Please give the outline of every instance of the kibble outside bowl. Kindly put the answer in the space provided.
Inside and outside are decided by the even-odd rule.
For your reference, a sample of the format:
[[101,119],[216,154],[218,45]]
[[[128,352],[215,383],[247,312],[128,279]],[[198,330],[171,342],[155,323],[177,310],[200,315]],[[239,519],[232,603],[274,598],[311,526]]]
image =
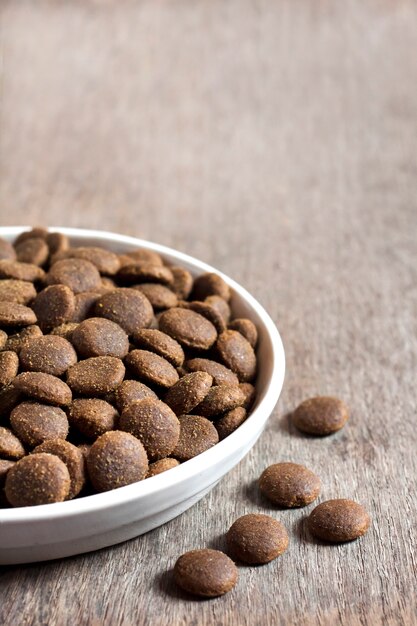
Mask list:
[[[11,509],[0,509],[0,564],[14,564],[55,559],[92,551],[119,543],[150,531],[179,515],[203,497],[247,454],[259,437],[279,397],[284,379],[285,363],[283,344],[274,323],[260,304],[240,285],[214,268],[196,259],[175,250],[140,239],[99,231],[64,228],[50,228],[67,234],[74,246],[103,246],[121,254],[139,247],[158,252],[168,261],[186,268],[195,276],[205,272],[216,272],[228,283],[232,291],[231,304],[234,316],[250,318],[257,326],[259,337],[257,352],[258,361],[257,396],[250,417],[233,433],[214,447],[177,467],[148,479],[111,491],[60,503]],[[12,242],[26,228],[17,227],[2,227],[0,236]]]

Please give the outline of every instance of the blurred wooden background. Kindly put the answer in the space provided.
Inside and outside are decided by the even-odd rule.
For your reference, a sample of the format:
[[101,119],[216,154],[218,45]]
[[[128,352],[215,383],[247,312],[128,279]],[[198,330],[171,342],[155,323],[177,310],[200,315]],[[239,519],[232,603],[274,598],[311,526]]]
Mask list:
[[[1,1],[0,6],[0,224],[41,224],[98,228],[139,236],[176,247],[217,266],[249,289],[270,312],[283,336],[288,366],[283,394],[265,433],[251,453],[201,502],[173,522],[136,540],[93,554],[51,563],[0,569],[0,622],[7,625],[258,625],[373,625],[416,624],[416,489],[417,149],[417,5],[411,0],[304,0],[98,1]],[[238,515],[252,511],[270,512],[286,524],[291,534],[291,547],[283,557],[263,568],[240,568],[240,583],[230,595],[211,601],[194,601],[175,591],[168,571],[182,551],[197,547],[222,545],[221,536]],[[323,477],[322,499],[347,496],[366,504],[373,517],[372,529],[362,541],[337,547],[318,545],[307,535],[303,521],[309,510],[275,511],[258,498],[254,481],[269,463],[282,460],[305,463]],[[286,415],[302,399],[318,393],[339,395],[351,405],[352,417],[347,427],[335,437],[319,440],[305,438],[293,430]]]

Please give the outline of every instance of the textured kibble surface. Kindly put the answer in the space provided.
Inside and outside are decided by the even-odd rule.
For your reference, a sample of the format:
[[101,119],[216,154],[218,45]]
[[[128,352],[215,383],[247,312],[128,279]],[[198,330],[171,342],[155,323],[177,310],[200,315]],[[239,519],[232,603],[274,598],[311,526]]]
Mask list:
[[348,408],[342,400],[334,397],[319,396],[303,401],[293,413],[292,420],[297,429],[308,434],[319,436],[326,436],[338,431],[344,426],[349,417]]
[[284,462],[271,465],[263,471],[259,480],[259,487],[263,495],[276,505],[286,508],[302,507],[307,505],[314,501],[318,496],[320,492],[321,484],[320,478],[310,470],[302,465],[289,462]]
[[370,526],[371,520],[369,515],[362,505],[354,501],[347,499],[333,499],[320,504],[313,510],[308,519],[308,526],[311,533],[317,538],[326,541],[337,543],[351,541],[360,537],[366,533]]
[[202,549],[198,550],[193,550],[182,555],[176,562],[174,568],[174,579],[177,585],[185,591],[196,596],[207,597],[213,597],[220,596],[230,591],[236,584],[238,577],[238,571],[233,561],[224,553],[216,550],[208,549]]
[[267,563],[278,557],[287,549],[289,540],[287,532],[284,526],[277,520],[267,515],[261,514],[248,514],[239,518],[233,523],[226,536],[228,551],[235,560],[250,564],[262,564]]
[[71,484],[69,472],[64,462],[56,456],[48,453],[42,453],[24,457],[15,464],[7,473],[5,488],[7,499],[15,507],[38,505],[64,501],[68,496]]
[[[139,248],[120,255],[101,246],[74,246],[67,235],[36,227],[21,233],[13,244],[0,239],[0,454],[3,484],[9,471],[30,455],[39,459],[27,463],[37,471],[27,471],[26,492],[8,501],[0,491],[0,507],[61,501],[112,489],[167,471],[211,448],[243,423],[256,393],[251,383],[256,373],[256,358],[252,347],[256,344],[257,330],[249,319],[234,319],[230,288],[222,278],[213,272],[194,277],[187,269],[172,264],[155,251]],[[58,467],[49,492],[46,484],[48,472],[52,465],[45,457]],[[32,499],[29,495],[31,477],[42,477]]]

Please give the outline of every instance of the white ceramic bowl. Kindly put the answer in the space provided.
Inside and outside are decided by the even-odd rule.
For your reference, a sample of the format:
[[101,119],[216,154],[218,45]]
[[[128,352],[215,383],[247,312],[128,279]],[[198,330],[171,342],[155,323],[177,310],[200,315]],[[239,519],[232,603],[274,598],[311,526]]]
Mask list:
[[[231,435],[209,450],[179,466],[149,479],[108,492],[61,503],[12,509],[0,509],[0,564],[12,564],[54,559],[91,551],[125,541],[151,530],[179,515],[199,500],[248,453],[259,437],[279,397],[284,379],[285,363],[284,350],[280,336],[272,320],[259,303],[241,286],[209,265],[169,248],[135,238],[98,231],[62,228],[50,228],[68,234],[73,245],[102,245],[117,252],[125,252],[141,247],[158,252],[166,259],[188,269],[193,275],[216,271],[230,286],[233,293],[231,303],[235,316],[250,318],[256,324],[259,333],[258,356],[257,398],[250,417]],[[12,241],[25,227],[0,228],[0,236]]]

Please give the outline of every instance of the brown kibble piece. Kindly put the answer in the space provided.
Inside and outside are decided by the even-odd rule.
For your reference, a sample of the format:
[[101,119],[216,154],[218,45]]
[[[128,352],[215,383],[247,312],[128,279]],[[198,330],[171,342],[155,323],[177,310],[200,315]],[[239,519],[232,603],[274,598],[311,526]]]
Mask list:
[[4,427],[0,427],[0,458],[10,460],[17,460],[23,457],[26,453],[24,448],[20,440],[14,435],[12,431]]
[[109,275],[115,275],[120,268],[120,261],[118,255],[111,251],[104,248],[96,247],[77,247],[69,250],[69,257],[72,258],[82,259],[90,262],[96,267],[100,274]]
[[94,292],[85,292],[77,294],[74,299],[74,311],[71,318],[71,322],[81,322],[88,318],[93,316],[95,304],[102,294],[96,291]]
[[5,489],[7,498],[11,505],[17,507],[38,505],[64,501],[68,496],[70,488],[70,476],[66,465],[61,459],[51,454],[43,453],[24,457],[19,461],[8,471]]
[[119,421],[119,428],[124,431],[129,432],[140,440],[144,446],[148,456],[151,461],[155,461],[163,458],[171,454],[178,442],[180,430],[180,425],[178,419],[173,411],[164,402],[150,398],[145,399],[129,404],[122,414]]
[[159,319],[159,326],[160,330],[171,336],[181,344],[189,348],[204,349],[210,348],[216,340],[217,336],[217,332],[213,324],[201,315],[193,311],[183,308],[172,308],[163,312]]
[[68,434],[69,426],[67,417],[64,411],[57,407],[42,404],[34,402],[23,402],[14,408],[10,416],[10,423],[13,430],[25,445],[32,448],[50,439],[66,439]]
[[170,387],[178,381],[179,376],[175,368],[165,359],[154,353],[144,350],[132,350],[126,358],[126,363],[135,374],[142,380],[166,388]]
[[71,425],[86,437],[90,439],[95,439],[106,432],[114,429],[118,418],[118,413],[112,405],[102,399],[92,398],[87,398],[83,399],[76,399],[71,403],[69,411],[69,421]]
[[223,318],[226,325],[229,323],[231,315],[231,310],[228,302],[221,297],[216,295],[212,295],[205,298],[204,302],[210,305],[218,311],[218,312]]
[[32,454],[47,453],[54,455],[61,459],[65,464],[68,470],[70,478],[70,487],[68,495],[66,499],[71,499],[79,494],[85,483],[85,463],[83,454],[76,446],[62,439],[56,439],[47,441],[38,446],[33,450]]
[[219,355],[224,364],[236,373],[241,382],[249,382],[254,378],[256,371],[256,357],[253,348],[245,338],[238,332],[234,330],[228,330],[219,335],[216,345],[216,348]]
[[34,339],[20,350],[20,362],[23,370],[42,372],[56,376],[60,376],[64,374],[70,366],[74,365],[77,361],[77,355],[71,343],[62,337],[49,335]]
[[125,372],[125,368],[121,360],[115,357],[109,356],[100,356],[86,359],[79,362],[67,370],[67,382],[70,388],[75,392],[83,395],[100,396],[104,395],[114,390],[123,380]]
[[24,231],[18,235],[14,242],[15,247],[21,243],[26,241],[32,238],[37,238],[46,239],[48,232],[45,228],[40,226],[37,226],[25,231]]
[[10,384],[17,374],[19,365],[19,359],[17,355],[14,351],[5,351],[0,353],[0,387],[6,386]]
[[206,372],[212,376],[214,384],[217,385],[225,384],[238,385],[238,379],[235,373],[217,361],[201,358],[195,358],[185,362],[184,367],[188,370],[193,372],[198,371],[202,371]]
[[284,526],[277,520],[267,515],[261,514],[247,514],[237,519],[230,528],[226,536],[228,550],[233,558],[239,561],[249,564],[264,564],[273,560],[285,552],[288,546],[289,540],[287,532]]
[[0,329],[0,350],[4,350],[6,346],[8,338],[8,336],[6,332]]
[[0,260],[12,260],[12,261],[16,259],[16,254],[14,248],[11,243],[6,240],[2,238],[0,238]]
[[82,443],[84,444],[79,444],[77,447],[83,455],[85,462],[89,454],[91,448],[91,444],[90,444]]
[[0,260],[0,278],[13,279],[31,282],[42,281],[45,277],[45,272],[39,267],[33,264],[22,263],[17,261],[9,260],[3,259],[5,260]]
[[70,288],[74,294],[76,294],[87,291],[93,291],[98,288],[101,284],[100,274],[95,265],[88,261],[83,259],[73,258],[67,258],[58,261],[51,267],[46,277],[47,285],[62,284]]
[[36,325],[31,325],[24,328],[17,333],[9,336],[6,342],[5,350],[10,350],[15,352],[19,355],[21,350],[26,346],[33,340],[43,336],[41,329]]
[[155,310],[162,310],[178,306],[178,299],[175,293],[162,284],[152,283],[145,283],[143,284],[135,285],[134,288],[144,294],[148,299]]
[[311,533],[317,538],[322,540],[336,543],[350,541],[358,538],[366,533],[370,526],[371,521],[369,516],[363,506],[351,500],[345,499],[334,499],[321,503],[313,510],[308,519],[308,526]]
[[204,317],[212,323],[216,329],[219,334],[226,330],[226,325],[223,317],[216,308],[212,306],[207,302],[193,301],[185,303],[185,307],[198,313]]
[[175,564],[174,569],[174,580],[179,587],[187,592],[197,596],[206,597],[215,597],[223,595],[231,590],[236,584],[238,577],[238,571],[235,565],[231,559],[221,551],[209,549],[203,549],[199,550],[192,550],[182,555]]
[[194,284],[192,294],[193,299],[203,301],[207,296],[216,295],[221,297],[228,302],[230,298],[230,289],[226,282],[218,275],[214,273],[206,273],[199,276],[194,280]]
[[257,343],[258,338],[258,334],[257,329],[255,325],[251,320],[244,318],[237,318],[229,323],[229,329],[238,331],[244,337],[245,337],[252,347],[255,348]]
[[288,462],[284,462],[271,465],[263,471],[259,480],[259,487],[263,495],[276,505],[287,508],[302,507],[307,505],[314,501],[319,495],[321,487],[321,482],[319,477],[310,470],[302,465]]
[[219,440],[217,431],[211,422],[204,417],[192,415],[186,415],[179,418],[180,424],[180,436],[176,448],[171,454],[176,458],[182,462],[190,459],[202,453],[217,444]]
[[153,390],[152,390],[144,384],[138,381],[132,380],[124,380],[121,384],[115,391],[115,403],[120,413],[124,411],[130,403],[147,398],[159,399],[158,397]]
[[188,298],[191,292],[193,284],[193,277],[189,271],[181,267],[171,267],[171,272],[173,276],[173,282],[171,287],[176,294],[178,298],[184,300]]
[[195,409],[196,414],[213,419],[242,405],[244,401],[244,394],[237,385],[220,385],[210,388],[204,399]]
[[23,372],[16,377],[12,383],[18,391],[34,399],[54,405],[66,405],[70,404],[72,397],[71,390],[67,384],[55,376],[41,372]]
[[71,320],[74,313],[75,305],[75,301],[74,294],[68,286],[64,285],[53,285],[46,288],[39,293],[35,299],[32,306],[37,316],[41,328],[46,331]]
[[153,309],[148,299],[140,292],[134,289],[122,288],[105,294],[96,302],[95,309],[95,314],[100,317],[104,317],[118,324],[130,335],[136,332],[140,329],[149,326],[153,317]]
[[132,265],[123,265],[116,276],[123,282],[130,284],[134,283],[138,284],[147,282],[152,283],[159,283],[165,285],[169,285],[173,283],[173,277],[170,269],[162,265],[156,265],[148,263],[138,263],[132,262]]
[[178,382],[169,389],[165,397],[165,401],[177,415],[182,415],[190,412],[203,401],[210,389],[213,380],[211,376],[205,372],[200,371],[184,375]]
[[16,255],[19,262],[29,263],[34,265],[41,266],[45,264],[49,255],[49,249],[44,239],[39,237],[33,237],[15,245]]
[[128,433],[120,431],[110,431],[98,438],[91,447],[87,460],[87,465],[89,477],[96,491],[103,492],[127,485],[145,479],[148,469],[148,461],[145,449],[140,441],[135,437]]
[[325,436],[338,431],[344,426],[349,417],[348,407],[339,399],[332,397],[319,396],[304,401],[297,407],[292,416],[293,424],[301,431],[312,435]]
[[67,236],[62,233],[56,232],[49,233],[46,237],[46,241],[48,245],[51,256],[59,252],[63,252],[67,250],[70,246],[69,240]]
[[215,426],[217,431],[219,435],[219,439],[222,440],[228,436],[233,432],[246,420],[247,416],[246,410],[242,407],[238,407],[228,412],[222,417],[216,421]]
[[13,408],[21,401],[22,394],[11,384],[6,387],[0,390],[0,417],[9,418],[9,415]]
[[105,318],[89,318],[79,324],[72,334],[72,341],[79,355],[85,358],[89,357],[108,356],[118,357],[122,359],[126,356],[129,350],[129,341],[126,333],[117,323]]
[[26,305],[32,301],[36,296],[36,290],[34,287],[33,283],[14,279],[5,279],[0,281],[0,302],[6,301]]
[[3,459],[0,459],[0,489],[4,486],[8,471],[16,464],[14,463],[16,462]]
[[157,329],[142,329],[133,335],[133,340],[139,348],[153,352],[164,358],[168,361],[175,367],[180,367],[184,361],[184,352],[180,344],[173,338]]
[[154,251],[143,248],[140,248],[119,256],[122,265],[130,265],[133,263],[131,262],[138,263],[156,265],[163,265],[163,261],[160,255]]
[[30,308],[24,305],[14,302],[0,301],[0,326],[6,327],[25,326],[35,324],[37,320],[34,311]]
[[254,386],[250,383],[239,383],[239,387],[244,394],[245,398],[242,406],[248,411],[252,406],[256,396],[256,390]]
[[77,327],[79,323],[69,322],[57,326],[53,328],[50,332],[51,335],[56,335],[62,337],[66,339],[70,342],[72,342],[72,336],[74,331]]
[[[146,478],[149,478],[164,472],[177,466],[180,465],[179,461],[173,458],[167,457],[154,462],[150,464]],[[1,472],[1,465],[0,470]]]

